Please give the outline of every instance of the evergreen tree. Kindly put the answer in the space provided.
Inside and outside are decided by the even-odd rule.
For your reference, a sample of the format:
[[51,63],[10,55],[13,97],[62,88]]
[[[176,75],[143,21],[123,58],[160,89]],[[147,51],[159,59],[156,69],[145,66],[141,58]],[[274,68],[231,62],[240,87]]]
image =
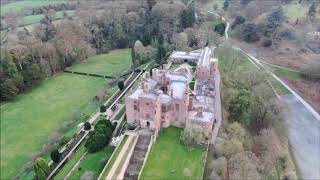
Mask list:
[[41,24],[44,25],[44,37],[42,37],[42,41],[46,42],[54,38],[55,34],[56,34],[56,30],[53,23],[51,22],[53,21],[51,17],[49,15],[45,15],[45,17],[41,20],[40,21]]
[[216,25],[214,29],[214,31],[215,31],[221,35],[222,37],[224,35],[226,26],[225,23],[220,23]]
[[240,30],[241,34],[241,39],[249,43],[254,42],[260,39],[259,38],[257,31],[257,26],[255,24],[251,23],[247,23],[243,25],[242,26]]
[[281,6],[279,6],[279,7],[275,9],[268,15],[267,20],[266,30],[265,34],[268,36],[269,36],[274,33],[277,28],[281,25],[284,20],[284,14],[283,10]]
[[135,53],[134,46],[132,46],[131,51],[132,63],[135,68],[138,64],[136,61]]
[[33,167],[36,174],[36,179],[39,180],[44,180],[48,177],[49,173],[49,168],[48,164],[45,159],[44,159],[40,157],[36,159],[33,163]]
[[124,82],[123,81],[119,81],[118,83],[118,87],[121,92],[124,88]]
[[242,16],[237,16],[233,22],[231,26],[231,29],[233,29],[237,26],[241,24],[245,23],[245,18]]
[[191,27],[195,21],[195,7],[194,2],[190,2],[192,3],[189,3],[187,9],[183,10],[181,13],[181,26],[184,28]]
[[60,152],[56,149],[52,151],[50,155],[51,155],[51,158],[54,163],[58,163],[60,159],[61,155]]
[[316,14],[316,3],[315,0],[309,8],[308,12],[308,16],[312,18],[315,18]]
[[225,0],[223,6],[223,10],[226,11],[227,11],[228,8],[230,4],[230,0]]

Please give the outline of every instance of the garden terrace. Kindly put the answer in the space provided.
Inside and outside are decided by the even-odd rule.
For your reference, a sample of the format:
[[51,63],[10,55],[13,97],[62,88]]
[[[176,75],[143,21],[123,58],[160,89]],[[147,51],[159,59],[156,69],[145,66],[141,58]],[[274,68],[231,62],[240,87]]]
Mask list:
[[148,146],[150,143],[152,133],[150,132],[148,132],[144,134],[140,134],[135,147],[132,155],[130,159],[129,164],[125,172],[124,179],[125,180],[134,180],[138,179],[139,174],[143,165],[144,159],[146,158],[146,154],[148,150]]

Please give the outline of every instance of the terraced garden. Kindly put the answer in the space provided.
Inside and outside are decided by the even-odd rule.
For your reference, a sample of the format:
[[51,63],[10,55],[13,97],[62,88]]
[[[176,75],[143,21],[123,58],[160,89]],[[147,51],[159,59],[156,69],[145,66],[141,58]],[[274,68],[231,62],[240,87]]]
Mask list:
[[[75,112],[84,112],[90,114],[96,111],[97,105],[91,103],[91,99],[95,96],[100,89],[106,86],[107,81],[103,78],[99,78],[72,74],[62,73],[47,80],[40,85],[30,90],[24,94],[18,97],[15,101],[6,103],[1,105],[1,179],[9,179],[19,174],[21,168],[29,159],[32,153],[41,151],[43,144],[47,143],[49,135],[60,128],[70,117]],[[123,66],[117,65],[118,69],[113,66],[105,66],[104,71],[114,73],[119,70],[128,69],[131,62],[130,53],[122,54],[123,50],[114,51],[112,56],[104,55],[102,60],[94,62],[98,67],[100,63],[105,64],[104,61],[121,64]],[[118,87],[108,87],[109,93],[115,91]],[[86,70],[85,65],[78,64],[78,66]],[[91,70],[95,67],[91,66],[86,69]],[[123,58],[111,59],[119,56]],[[123,59],[124,63],[120,63]]]

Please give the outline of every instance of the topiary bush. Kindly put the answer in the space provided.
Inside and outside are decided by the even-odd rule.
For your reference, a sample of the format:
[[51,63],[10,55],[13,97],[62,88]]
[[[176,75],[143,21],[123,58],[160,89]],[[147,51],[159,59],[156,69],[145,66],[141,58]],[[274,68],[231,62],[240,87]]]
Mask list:
[[90,121],[89,123],[88,121],[84,123],[84,130],[90,130],[91,128],[91,126]]

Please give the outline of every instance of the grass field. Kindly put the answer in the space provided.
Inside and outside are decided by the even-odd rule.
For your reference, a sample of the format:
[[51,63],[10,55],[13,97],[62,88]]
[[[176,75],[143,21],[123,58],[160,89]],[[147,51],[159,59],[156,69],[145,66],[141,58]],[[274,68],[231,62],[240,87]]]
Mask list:
[[131,50],[129,49],[122,49],[118,50],[115,50],[111,51],[107,54],[103,54],[88,58],[88,60],[83,62],[79,64],[77,64],[68,69],[69,70],[80,72],[91,73],[102,75],[106,75],[113,76],[117,75],[118,73],[124,70],[129,66],[131,66],[132,62],[131,57]]
[[[182,129],[171,127],[163,130],[157,139],[157,141],[153,146],[149,154],[149,156],[141,175],[141,180],[156,179],[190,179],[194,180],[203,178],[204,166],[205,151],[199,150],[188,150],[186,146],[182,145],[180,142],[180,137]],[[183,172],[187,167],[191,173],[189,177],[184,176]]]
[[[106,82],[103,78],[99,78],[86,76],[62,73],[47,80],[38,86],[18,97],[15,101],[1,105],[1,179],[9,179],[19,174],[20,169],[29,159],[32,153],[40,151],[43,144],[47,143],[49,135],[60,128],[65,121],[67,121],[71,114],[75,111],[90,113],[94,112],[97,106],[90,102],[92,98],[96,95],[99,90],[105,86]],[[108,91],[115,91],[115,88],[109,88]],[[123,64],[122,69],[129,68]],[[122,57],[130,59],[130,56],[128,57],[121,55]],[[117,53],[123,53],[120,49]],[[108,67],[106,67],[106,72],[108,72]],[[123,59],[116,59],[120,61]]]
[[18,12],[22,10],[24,9],[22,8],[33,7],[37,7],[46,6],[52,4],[61,4],[67,2],[64,0],[25,0],[21,1],[18,1],[10,3],[3,5],[1,5],[1,15],[3,15],[7,13],[14,12]]
[[[25,25],[24,26],[32,24],[38,23],[46,16],[43,14],[40,14],[36,15],[25,16],[22,18],[22,22],[21,25]],[[55,15],[54,20],[62,19],[63,17],[63,11],[57,11]],[[67,16],[72,16],[74,15],[74,11],[70,10],[72,11],[67,11],[65,12],[69,15]]]
[[106,178],[114,163],[122,149],[128,138],[128,137],[129,136],[125,135],[122,140],[121,143],[122,144],[119,144],[114,153],[112,157],[109,161],[106,168],[103,173],[102,178],[103,179],[105,179]]
[[[17,174],[22,166],[28,159],[32,153],[40,150],[43,144],[47,143],[48,135],[62,126],[62,123],[66,121],[70,115],[74,110],[83,108],[87,105],[89,101],[105,83],[104,79],[99,78],[80,76],[69,74],[62,74],[45,81],[44,83],[19,97],[13,102],[7,103],[1,106],[1,179],[7,179]],[[5,167],[6,171],[3,171]]]
[[109,147],[99,152],[93,153],[88,153],[80,164],[79,168],[75,171],[75,173],[69,178],[72,179],[80,179],[83,174],[87,171],[91,171],[95,173],[98,176],[101,170],[100,164],[101,166],[101,161],[109,158],[114,150],[114,147]]

